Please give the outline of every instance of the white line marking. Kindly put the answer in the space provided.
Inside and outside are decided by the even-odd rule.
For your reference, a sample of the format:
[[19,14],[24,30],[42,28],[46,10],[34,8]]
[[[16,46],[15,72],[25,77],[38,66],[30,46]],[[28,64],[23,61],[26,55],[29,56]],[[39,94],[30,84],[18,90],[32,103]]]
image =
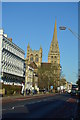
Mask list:
[[23,101],[28,99],[15,99],[18,101]]
[[37,102],[29,102],[31,103],[26,103],[29,104],[33,104]]
[[43,99],[43,101],[47,101],[47,99]]
[[31,102],[31,104],[35,104],[37,102]]
[[6,109],[1,109],[4,110],[8,110]]
[[14,107],[11,108],[14,109]]
[[79,103],[79,100],[77,98],[76,102]]
[[38,102],[42,102],[42,100],[38,100],[40,101],[36,101]]
[[12,110],[12,108],[7,108],[9,109],[2,109],[2,111],[8,110]]
[[14,109],[18,107],[24,107],[24,105],[20,105],[18,106],[13,106],[12,109]]
[[29,104],[31,103],[26,103]]

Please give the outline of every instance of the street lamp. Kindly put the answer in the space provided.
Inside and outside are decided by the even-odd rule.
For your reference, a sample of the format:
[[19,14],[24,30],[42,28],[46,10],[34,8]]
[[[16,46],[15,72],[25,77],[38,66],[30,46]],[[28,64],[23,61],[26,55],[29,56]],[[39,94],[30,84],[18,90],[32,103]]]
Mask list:
[[68,29],[76,38],[80,40],[80,35],[75,32],[72,31],[71,28],[69,28],[65,26],[60,26],[59,28],[60,30],[64,30]]
[[[75,32],[74,32],[69,28],[65,26],[60,26],[59,28],[60,30],[64,30],[68,29],[79,41],[80,39],[80,35]],[[80,78],[77,79],[80,81]],[[79,74],[79,76],[80,76],[80,75]],[[80,88],[80,85],[79,86]]]

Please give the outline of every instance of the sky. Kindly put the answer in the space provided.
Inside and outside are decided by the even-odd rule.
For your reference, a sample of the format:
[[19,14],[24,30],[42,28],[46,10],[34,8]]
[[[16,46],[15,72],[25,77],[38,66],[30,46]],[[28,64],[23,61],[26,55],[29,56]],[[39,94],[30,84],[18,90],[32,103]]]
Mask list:
[[8,36],[9,37],[11,37],[13,42],[23,49],[25,52],[25,56],[26,58],[27,50],[27,46],[29,42],[31,49],[33,50],[39,50],[40,46],[42,46],[43,51],[42,62],[48,62],[48,54],[54,31],[55,18],[57,22],[57,35],[59,47],[60,55],[60,63],[62,67],[62,76],[64,76],[68,82],[76,83],[78,76],[78,41],[76,37],[67,29],[64,31],[60,31],[59,27],[63,25],[68,27],[71,28],[72,31],[78,33],[78,3],[76,2],[69,2],[71,3],[65,2],[42,2],[38,3],[34,2],[35,3],[29,2],[10,2],[3,2],[2,5],[2,27],[4,31]]

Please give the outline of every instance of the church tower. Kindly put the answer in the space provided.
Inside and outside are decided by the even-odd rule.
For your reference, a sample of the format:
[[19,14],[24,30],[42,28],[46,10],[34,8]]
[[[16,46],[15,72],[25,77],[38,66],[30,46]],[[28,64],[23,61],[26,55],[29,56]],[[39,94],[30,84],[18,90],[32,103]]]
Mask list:
[[54,32],[51,44],[50,49],[48,55],[48,63],[59,64],[60,64],[60,55],[58,43],[57,36],[57,32],[56,19],[55,21]]
[[39,50],[33,50],[31,49],[29,44],[28,43],[27,50],[27,57],[26,55],[27,64],[31,64],[33,61],[37,66],[37,67],[41,66],[42,60],[42,48],[41,46]]

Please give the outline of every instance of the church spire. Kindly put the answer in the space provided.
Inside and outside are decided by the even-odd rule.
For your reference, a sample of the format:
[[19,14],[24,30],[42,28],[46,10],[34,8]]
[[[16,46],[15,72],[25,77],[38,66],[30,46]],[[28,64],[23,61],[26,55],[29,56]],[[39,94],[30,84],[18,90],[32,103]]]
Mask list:
[[27,47],[30,47],[29,42]]
[[56,19],[55,21],[54,32],[51,44],[48,56],[48,62],[51,63],[58,63],[59,65],[60,61],[60,56],[58,43],[57,36],[57,28]]
[[54,32],[53,36],[53,40],[52,41],[56,40],[55,41],[58,39],[57,38],[57,30],[56,19],[55,21]]

